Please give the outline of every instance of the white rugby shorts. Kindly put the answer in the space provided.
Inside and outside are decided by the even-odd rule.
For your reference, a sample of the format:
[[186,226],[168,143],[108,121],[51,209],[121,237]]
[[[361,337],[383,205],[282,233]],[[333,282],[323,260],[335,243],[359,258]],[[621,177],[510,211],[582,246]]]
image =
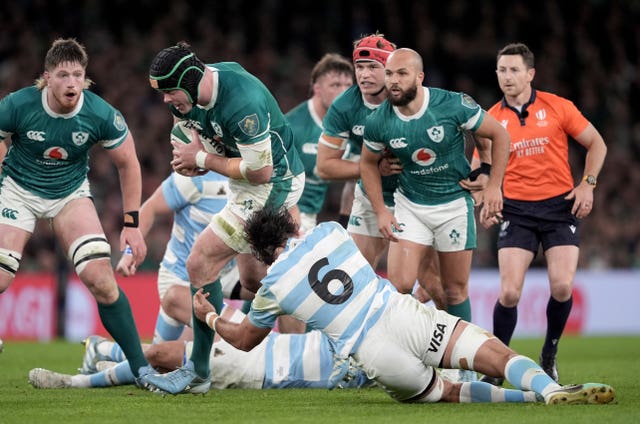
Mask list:
[[209,226],[216,235],[228,246],[239,253],[251,253],[244,231],[244,224],[253,212],[265,206],[268,202],[277,207],[283,206],[289,209],[296,205],[303,192],[305,175],[302,173],[291,178],[289,188],[286,192],[278,193],[274,192],[273,184],[266,184],[254,185],[249,182],[229,179],[229,194],[228,201],[224,208],[214,216]]
[[476,228],[473,204],[463,197],[447,203],[436,205],[424,205],[413,203],[402,194],[397,191],[394,195],[395,203],[395,218],[402,227],[402,232],[395,233],[398,238],[420,244],[434,247],[439,252],[455,252],[470,249],[476,247]]
[[[349,233],[379,238],[383,238],[383,236],[380,232],[378,226],[377,217],[369,200],[358,184],[356,184],[354,191],[354,199],[347,229]],[[387,206],[387,209],[392,213],[394,212],[394,208]]]
[[64,206],[71,201],[77,199],[91,197],[89,181],[86,177],[82,184],[73,192],[64,198],[56,199],[45,199],[22,188],[9,176],[4,177],[0,190],[2,194],[0,198],[0,223],[22,229],[31,233],[34,231],[37,219],[51,219],[58,215]]
[[381,384],[389,395],[399,401],[405,401],[423,392],[432,380],[435,370],[439,366],[454,329],[460,319],[443,311],[422,304],[413,297],[393,292],[390,297],[388,306],[379,320],[367,333],[353,356],[369,377]]

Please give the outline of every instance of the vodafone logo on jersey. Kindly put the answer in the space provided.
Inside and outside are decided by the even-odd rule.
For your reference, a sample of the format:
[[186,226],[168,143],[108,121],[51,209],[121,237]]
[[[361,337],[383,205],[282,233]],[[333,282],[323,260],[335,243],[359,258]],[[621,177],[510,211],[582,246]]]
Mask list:
[[433,150],[426,148],[422,148],[413,152],[412,156],[412,160],[416,163],[422,166],[430,166],[435,162],[436,158],[436,154]]
[[66,160],[69,156],[68,152],[63,148],[58,146],[44,150],[43,157],[47,159],[62,160]]

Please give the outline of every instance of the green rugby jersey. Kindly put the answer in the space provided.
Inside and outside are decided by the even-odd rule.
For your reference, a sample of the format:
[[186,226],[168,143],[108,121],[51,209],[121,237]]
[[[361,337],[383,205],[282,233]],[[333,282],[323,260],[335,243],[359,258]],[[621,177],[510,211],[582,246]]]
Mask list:
[[124,141],[128,133],[127,125],[121,113],[96,94],[88,90],[83,90],[75,110],[67,114],[59,114],[52,111],[47,104],[47,88],[40,90],[33,85],[9,94],[0,101],[0,138],[11,137],[11,146],[2,164],[2,176],[9,175],[23,188],[43,198],[52,199],[63,198],[77,189],[86,178],[89,168],[89,150],[98,143],[108,150],[117,147]]
[[386,101],[373,113],[367,118],[364,137],[366,147],[375,152],[381,152],[386,148],[390,149],[391,153],[400,159],[403,167],[399,180],[399,191],[410,200],[417,204],[434,205],[445,203],[470,194],[459,185],[459,181],[467,177],[470,171],[470,166],[465,154],[464,130],[475,131],[481,124],[484,118],[485,112],[469,95],[433,88],[421,87],[425,92],[425,101],[420,111],[412,116],[401,115],[396,108]]
[[295,107],[285,115],[290,124],[294,134],[294,142],[305,169],[305,184],[303,193],[298,202],[298,207],[302,213],[316,214],[320,212],[324,204],[329,185],[329,183],[318,176],[317,171],[317,158],[318,140],[322,132],[322,123],[313,106],[313,102],[309,99],[301,103]]
[[[354,85],[339,95],[332,103],[323,121],[324,133],[329,136],[348,140],[348,145],[347,149],[351,155],[355,155],[359,157],[361,151],[365,126],[365,119],[379,106],[366,103],[358,86]],[[393,194],[397,187],[398,175],[382,177],[382,185],[384,201],[387,206],[394,206]],[[359,180],[358,182],[364,193],[364,188]]]
[[293,144],[293,133],[276,100],[263,83],[235,62],[221,62],[208,65],[214,73],[217,88],[209,105],[205,106],[196,105],[186,114],[182,114],[170,105],[171,112],[179,118],[194,121],[200,133],[222,146],[226,157],[241,157],[238,145],[250,145],[266,140],[269,136],[274,169],[270,182],[275,183],[289,179],[304,172],[302,163]]

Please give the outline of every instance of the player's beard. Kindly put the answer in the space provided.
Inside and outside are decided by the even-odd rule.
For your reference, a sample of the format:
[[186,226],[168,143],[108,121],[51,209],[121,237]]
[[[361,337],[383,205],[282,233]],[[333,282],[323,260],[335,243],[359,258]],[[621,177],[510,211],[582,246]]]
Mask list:
[[397,106],[402,107],[407,105],[414,100],[417,96],[417,89],[418,89],[417,85],[412,87],[405,91],[401,91],[402,94],[398,97],[394,98],[392,93],[393,92],[389,91],[388,100],[393,106]]

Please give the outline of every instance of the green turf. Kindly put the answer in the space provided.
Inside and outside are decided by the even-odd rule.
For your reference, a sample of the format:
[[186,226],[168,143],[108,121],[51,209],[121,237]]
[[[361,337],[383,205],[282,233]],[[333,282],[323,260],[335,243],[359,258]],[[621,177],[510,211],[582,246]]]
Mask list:
[[[622,337],[597,338],[566,337],[562,339],[559,360],[562,383],[597,381],[609,383],[617,390],[617,402],[610,405],[548,406],[541,404],[464,404],[405,405],[394,402],[379,389],[345,390],[300,389],[280,390],[237,390],[213,391],[205,396],[184,395],[163,397],[137,389],[132,386],[103,389],[74,389],[40,390],[32,388],[27,382],[28,371],[36,366],[72,374],[80,364],[83,351],[82,345],[56,342],[46,344],[5,342],[5,351],[0,354],[0,423],[119,423],[132,424],[142,422],[150,424],[169,422],[194,423],[345,423],[447,423],[451,424],[590,423],[612,424],[640,422],[640,358],[640,337]],[[511,344],[517,351],[537,359],[541,340],[517,339]]]

